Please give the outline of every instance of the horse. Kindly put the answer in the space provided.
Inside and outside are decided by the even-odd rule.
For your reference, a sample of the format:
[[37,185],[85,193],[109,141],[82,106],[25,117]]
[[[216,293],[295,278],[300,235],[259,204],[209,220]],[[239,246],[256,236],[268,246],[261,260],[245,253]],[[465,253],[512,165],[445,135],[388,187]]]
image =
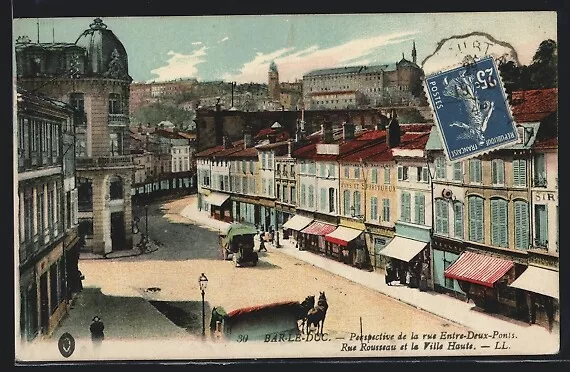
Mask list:
[[323,334],[324,322],[326,317],[326,313],[328,309],[328,304],[326,298],[324,290],[323,292],[320,292],[319,298],[316,306],[309,310],[307,314],[307,334],[309,333],[309,329],[312,325],[317,327],[317,333]]
[[301,320],[300,329],[303,334],[304,332],[304,327],[307,320],[307,315],[308,311],[314,307],[315,303],[315,296],[313,295],[311,296],[307,296],[304,301],[300,303],[299,306],[297,314],[297,320]]

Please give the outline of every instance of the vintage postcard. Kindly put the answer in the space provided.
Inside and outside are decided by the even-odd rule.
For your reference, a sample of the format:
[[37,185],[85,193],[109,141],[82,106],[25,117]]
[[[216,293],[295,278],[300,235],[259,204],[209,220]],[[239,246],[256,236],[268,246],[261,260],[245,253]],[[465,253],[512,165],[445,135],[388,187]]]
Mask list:
[[13,18],[14,143],[15,362],[182,361],[301,358],[387,358],[524,356],[557,354],[560,349],[557,12],[510,12],[220,16]]

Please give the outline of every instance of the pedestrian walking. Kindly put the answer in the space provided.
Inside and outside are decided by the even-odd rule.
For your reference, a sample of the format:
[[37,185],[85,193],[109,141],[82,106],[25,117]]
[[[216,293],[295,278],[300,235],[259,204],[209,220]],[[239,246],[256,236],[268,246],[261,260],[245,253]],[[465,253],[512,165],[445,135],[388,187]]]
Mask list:
[[270,233],[270,240],[271,244],[274,244],[275,232],[275,231],[271,226]]
[[258,252],[261,252],[262,250],[266,252],[267,252],[267,250],[265,246],[264,240],[262,239],[261,239],[259,248]]
[[91,337],[95,353],[98,357],[100,347],[104,338],[104,325],[99,316],[95,316],[92,320],[92,322],[89,329],[90,329]]

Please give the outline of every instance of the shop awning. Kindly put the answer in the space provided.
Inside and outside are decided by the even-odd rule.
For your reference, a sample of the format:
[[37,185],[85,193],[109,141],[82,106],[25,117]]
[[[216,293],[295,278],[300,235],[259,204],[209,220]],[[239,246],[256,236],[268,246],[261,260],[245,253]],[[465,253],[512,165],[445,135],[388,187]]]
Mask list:
[[290,219],[283,224],[283,229],[291,229],[296,231],[300,231],[310,224],[313,220],[313,219],[299,215],[295,215]]
[[444,273],[445,277],[469,282],[478,284],[492,288],[495,282],[505,275],[514,265],[512,261],[486,255],[469,252],[464,252]]
[[336,229],[336,227],[337,226],[326,223],[317,221],[315,221],[301,231],[302,233],[314,235],[324,236],[330,233]]
[[359,230],[342,226],[338,226],[334,231],[330,233],[325,236],[325,240],[326,240],[335,244],[339,244],[340,245],[345,246],[351,241],[358,237],[362,232],[362,230]]
[[403,261],[408,262],[414,258],[422,249],[426,247],[427,243],[414,240],[398,236],[396,236],[386,247],[379,252],[381,254],[385,256],[391,257]]
[[220,206],[230,197],[229,195],[218,193],[212,192],[211,194],[205,197],[205,201],[211,205]]
[[512,287],[528,291],[541,294],[558,299],[559,297],[559,275],[558,271],[550,270],[532,266],[530,266],[509,286]]

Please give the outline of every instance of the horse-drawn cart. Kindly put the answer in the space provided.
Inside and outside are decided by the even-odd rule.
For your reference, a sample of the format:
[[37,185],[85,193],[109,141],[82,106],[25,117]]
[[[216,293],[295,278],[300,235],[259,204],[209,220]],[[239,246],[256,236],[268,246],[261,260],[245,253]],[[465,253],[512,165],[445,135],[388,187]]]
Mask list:
[[244,266],[248,265],[255,266],[258,260],[258,254],[254,250],[254,239],[257,234],[257,230],[252,226],[236,223],[230,225],[226,231],[220,232],[220,245],[222,256],[224,260],[232,259],[236,267]]

